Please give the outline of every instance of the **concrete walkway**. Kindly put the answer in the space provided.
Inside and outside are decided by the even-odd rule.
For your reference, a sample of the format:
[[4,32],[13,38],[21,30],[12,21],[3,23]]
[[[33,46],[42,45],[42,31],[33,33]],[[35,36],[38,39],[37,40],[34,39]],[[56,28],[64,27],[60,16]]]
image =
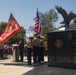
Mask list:
[[[39,66],[35,66],[31,65],[32,66],[27,65],[27,59],[25,56],[24,61],[25,62],[13,62],[13,60],[11,56],[9,59],[4,60],[0,60],[0,75],[76,75],[76,69],[69,69],[65,68],[53,67],[48,67],[46,62],[45,64]],[[47,57],[45,57],[45,61],[47,61]]]
[[[13,62],[13,58],[11,57],[8,58],[10,59],[0,60],[0,75],[23,75],[23,74],[28,72],[32,70],[33,68],[34,70],[34,66],[32,64],[31,66],[27,65],[27,59],[28,58],[24,57],[24,62]],[[46,59],[47,62],[47,57],[45,57]]]

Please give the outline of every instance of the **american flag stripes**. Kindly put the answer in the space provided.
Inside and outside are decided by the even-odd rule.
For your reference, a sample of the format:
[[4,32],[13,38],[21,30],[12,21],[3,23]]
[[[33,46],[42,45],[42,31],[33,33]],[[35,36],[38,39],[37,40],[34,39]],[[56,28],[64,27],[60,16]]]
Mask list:
[[39,19],[38,7],[37,9],[35,22],[34,31],[37,35],[41,35],[41,25]]

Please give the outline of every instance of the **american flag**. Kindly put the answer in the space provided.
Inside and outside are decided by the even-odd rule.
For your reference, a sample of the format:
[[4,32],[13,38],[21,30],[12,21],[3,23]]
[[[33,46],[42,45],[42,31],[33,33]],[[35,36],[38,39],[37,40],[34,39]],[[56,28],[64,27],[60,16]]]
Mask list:
[[41,35],[41,25],[39,19],[38,7],[37,9],[35,22],[34,31],[37,35]]

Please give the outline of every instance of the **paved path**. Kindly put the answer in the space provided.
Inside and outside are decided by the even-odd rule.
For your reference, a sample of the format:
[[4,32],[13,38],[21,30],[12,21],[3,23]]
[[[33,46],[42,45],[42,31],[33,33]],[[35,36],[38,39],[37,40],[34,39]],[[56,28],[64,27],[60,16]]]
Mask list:
[[[48,67],[46,62],[45,64],[39,66],[35,66],[31,65],[32,66],[27,65],[27,60],[25,56],[24,61],[25,62],[11,62],[14,60],[11,58],[4,60],[0,60],[0,75],[76,75],[76,70],[74,69],[58,68],[59,67]],[[47,57],[45,57],[45,61],[47,61]]]

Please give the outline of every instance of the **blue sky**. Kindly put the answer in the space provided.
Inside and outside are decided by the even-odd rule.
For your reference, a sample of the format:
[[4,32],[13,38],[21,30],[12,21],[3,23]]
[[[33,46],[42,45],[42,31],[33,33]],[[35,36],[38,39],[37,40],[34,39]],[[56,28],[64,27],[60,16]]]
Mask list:
[[[76,0],[0,0],[0,22],[5,21],[3,22],[7,22],[9,18],[10,13],[12,12],[12,13],[20,25],[20,26],[24,26],[27,30],[30,25],[34,26],[35,22],[34,22],[33,18],[36,17],[36,12],[38,6],[39,12],[41,12],[45,13],[45,12],[50,10],[51,9],[56,9],[54,8],[56,4],[57,5],[63,7],[65,10],[70,11],[74,11],[75,14],[76,12]],[[63,19],[61,15],[59,13],[59,18],[57,22],[55,23],[56,27],[59,27],[60,26],[60,22],[64,20]]]

